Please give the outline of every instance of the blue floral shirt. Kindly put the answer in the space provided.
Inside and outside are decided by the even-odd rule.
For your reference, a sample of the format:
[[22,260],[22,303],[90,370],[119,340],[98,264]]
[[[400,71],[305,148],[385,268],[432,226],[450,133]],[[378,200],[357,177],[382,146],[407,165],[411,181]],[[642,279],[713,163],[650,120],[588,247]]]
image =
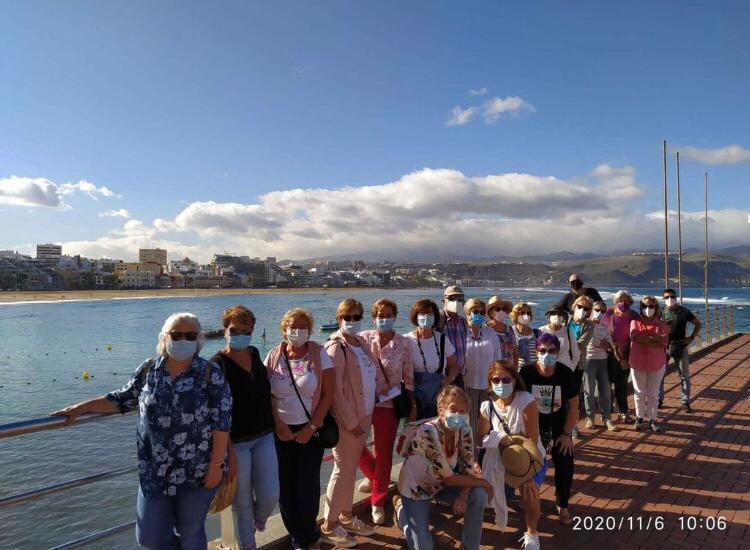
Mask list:
[[[146,360],[137,368],[125,386],[118,391],[109,393],[106,397],[115,404],[122,413],[138,408],[137,441],[139,475],[142,492],[146,497],[171,496],[177,495],[183,487],[199,487],[204,479],[211,459],[212,431],[230,432],[232,401],[230,389],[218,365],[196,355],[191,366],[173,380],[164,366],[166,359],[159,357],[144,377],[144,371],[151,360]],[[211,372],[206,384],[206,368]]]

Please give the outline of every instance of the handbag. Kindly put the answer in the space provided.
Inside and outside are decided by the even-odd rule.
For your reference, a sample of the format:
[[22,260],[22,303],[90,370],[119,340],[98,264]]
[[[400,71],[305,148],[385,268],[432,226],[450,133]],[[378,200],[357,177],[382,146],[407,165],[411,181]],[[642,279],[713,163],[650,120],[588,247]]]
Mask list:
[[[403,381],[401,381],[401,393],[392,399],[393,408],[397,418],[407,418],[411,412],[412,404],[407,390]],[[379,356],[377,358],[378,365],[389,388],[393,387]]]
[[[339,430],[336,422],[330,412],[327,412],[322,425],[313,434],[319,446],[325,449],[332,448],[337,445],[339,438]],[[299,392],[297,384],[292,372],[290,362],[285,348],[282,348],[283,353],[287,368],[296,394],[310,423],[311,416],[304,403]]]
[[434,372],[414,372],[415,386],[414,396],[417,402],[419,419],[427,418],[437,416],[437,396],[442,387],[444,367],[444,358],[445,334],[441,334],[440,349],[438,354],[439,358],[439,368]]

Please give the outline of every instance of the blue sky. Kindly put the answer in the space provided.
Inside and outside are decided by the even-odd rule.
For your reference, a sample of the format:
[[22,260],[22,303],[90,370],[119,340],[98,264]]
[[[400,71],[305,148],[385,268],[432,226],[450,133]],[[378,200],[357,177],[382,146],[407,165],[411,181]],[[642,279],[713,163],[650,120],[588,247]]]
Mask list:
[[[65,251],[125,256],[148,242],[161,243],[178,253],[202,254],[208,247],[258,255],[356,253],[379,246],[365,238],[385,216],[388,223],[376,229],[404,241],[404,252],[455,246],[477,233],[477,220],[502,219],[489,228],[489,238],[517,241],[519,248],[544,251],[546,245],[529,228],[590,223],[593,233],[661,208],[661,140],[690,153],[682,164],[684,211],[702,210],[702,175],[709,170],[717,236],[728,245],[747,240],[748,180],[750,173],[750,108],[746,96],[750,85],[750,5],[746,2],[646,2],[611,3],[411,2],[29,2],[0,5],[0,187],[0,249],[47,241],[69,243]],[[452,190],[502,200],[506,194],[525,194],[524,217],[499,208],[482,211],[435,205],[431,214],[423,213],[430,194],[452,200]],[[62,203],[40,205],[17,195],[29,190],[15,180],[16,200],[8,200],[11,177],[48,180],[58,188],[85,180],[112,193],[69,188]],[[390,191],[422,190],[427,196],[397,215],[376,210],[369,202],[383,203],[381,184],[408,180]],[[603,194],[601,186],[623,189],[624,198],[609,192],[604,206],[587,202],[564,217],[553,211],[571,208],[549,200],[548,176],[569,197]],[[627,234],[618,242],[580,239],[571,231],[571,250],[652,244],[644,233]],[[487,122],[487,103],[515,97],[528,106]],[[349,196],[358,201],[360,225],[336,226]],[[471,179],[525,173],[538,179],[521,184],[511,178],[495,194],[492,182]],[[466,124],[447,125],[456,106],[474,113]],[[414,235],[451,231],[457,240],[438,243]],[[598,182],[590,174],[602,164],[619,171]],[[466,248],[486,257],[490,247],[478,237]],[[266,204],[266,193],[302,189],[303,195],[288,194]],[[315,189],[328,189],[324,205],[313,208],[308,203],[324,196]],[[451,169],[465,177],[458,184],[439,169]],[[125,209],[131,220],[100,214]],[[413,188],[407,178],[415,172],[424,176]],[[317,242],[299,240],[314,227]],[[508,228],[523,220],[523,235]],[[340,192],[350,186],[361,188],[359,193]]]

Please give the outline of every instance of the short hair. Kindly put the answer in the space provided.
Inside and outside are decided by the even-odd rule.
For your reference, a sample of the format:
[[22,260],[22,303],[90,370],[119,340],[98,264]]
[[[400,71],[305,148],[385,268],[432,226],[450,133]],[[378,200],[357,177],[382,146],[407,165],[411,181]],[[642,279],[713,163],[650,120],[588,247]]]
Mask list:
[[506,359],[502,360],[496,360],[491,366],[488,373],[488,390],[492,391],[492,378],[498,375],[503,370],[508,372],[514,380],[516,390],[527,391],[526,385],[524,381],[520,376],[518,367],[511,359]]
[[662,311],[658,301],[654,296],[646,296],[641,299],[640,304],[641,314],[646,307],[645,301],[653,301],[656,309],[655,313],[654,318],[658,319],[662,319]]
[[546,311],[545,315],[548,319],[552,315],[560,315],[564,317],[566,323],[570,319],[570,315],[568,311],[564,309],[557,307],[553,307]]
[[302,308],[294,308],[287,311],[283,316],[280,323],[280,331],[283,336],[287,327],[292,322],[294,318],[301,317],[305,318],[308,324],[308,330],[312,332],[314,321],[313,315],[308,311]]
[[171,315],[166,319],[160,331],[157,342],[156,351],[159,356],[167,356],[166,346],[166,342],[169,334],[175,326],[183,322],[187,322],[192,323],[198,335],[196,354],[201,350],[205,342],[205,335],[203,334],[201,324],[198,318],[194,314],[187,312],[179,312]]
[[438,411],[441,409],[445,410],[451,402],[458,400],[462,400],[465,406],[469,407],[469,400],[464,390],[457,386],[453,385],[449,385],[442,388],[436,398]]
[[364,315],[364,309],[362,304],[357,300],[352,298],[348,298],[339,303],[336,312],[336,319],[339,320],[351,310],[356,310],[360,315]]
[[393,301],[386,298],[381,298],[375,302],[372,306],[371,313],[373,318],[375,318],[380,314],[382,310],[386,308],[390,308],[393,312],[394,317],[397,316],[398,312],[397,304]]
[[549,333],[542,333],[536,340],[536,348],[538,349],[540,345],[546,344],[547,345],[553,345],[558,352],[560,349],[560,341],[556,335]]
[[593,301],[586,295],[579,296],[573,303],[572,306],[573,310],[578,306],[588,307],[589,310],[584,317],[588,317],[590,315],[593,308]]
[[497,309],[505,311],[507,310],[507,314],[511,312],[513,308],[513,304],[508,300],[506,300],[497,295],[489,298],[487,305],[487,311],[493,310]]
[[568,278],[569,282],[571,278],[574,278],[579,280],[583,283],[583,279],[579,273],[571,273]]
[[592,309],[599,305],[599,306],[603,307],[605,312],[608,310],[608,307],[604,301],[598,300],[593,303]]
[[247,325],[254,325],[256,319],[252,311],[248,308],[242,305],[235,305],[227,308],[223,311],[222,318],[222,323],[224,328],[229,327],[232,322],[238,322]]
[[465,313],[467,314],[473,309],[479,305],[486,313],[487,308],[485,302],[478,298],[471,298],[465,303],[464,308]]
[[613,303],[617,304],[622,298],[626,298],[629,303],[631,304],[633,303],[633,299],[631,295],[628,291],[624,290],[619,290],[614,294],[613,299]]
[[662,295],[668,293],[675,294],[675,295],[677,294],[675,290],[672,288],[666,288],[662,293]]
[[513,307],[510,314],[511,320],[515,323],[517,322],[518,318],[521,314],[521,312],[524,308],[528,308],[532,320],[533,318],[533,309],[529,304],[524,302],[520,302]]
[[410,311],[409,318],[411,322],[414,326],[418,326],[417,317],[418,313],[422,310],[426,308],[430,308],[435,319],[434,318],[433,328],[438,321],[440,314],[440,310],[435,302],[431,300],[427,299],[422,299],[415,302]]

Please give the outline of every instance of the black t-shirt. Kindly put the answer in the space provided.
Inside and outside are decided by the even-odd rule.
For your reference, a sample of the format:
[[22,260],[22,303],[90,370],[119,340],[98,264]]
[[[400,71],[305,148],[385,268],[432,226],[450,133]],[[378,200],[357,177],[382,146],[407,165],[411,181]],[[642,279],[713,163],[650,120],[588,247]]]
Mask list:
[[272,431],[274,425],[271,404],[271,388],[266,369],[261,359],[257,348],[250,346],[252,360],[250,373],[244,369],[228,356],[220,351],[210,359],[221,367],[229,384],[233,400],[232,411],[232,423],[230,437],[233,442],[250,440],[266,434]]
[[[556,304],[556,307],[564,310],[571,314],[573,313],[572,308],[574,302],[579,296],[576,292],[571,290],[563,297],[561,301]],[[602,301],[601,296],[595,288],[586,287],[582,288],[583,294],[591,299],[595,302],[598,301]]]
[[686,338],[686,331],[687,323],[693,321],[695,318],[694,314],[688,309],[679,305],[673,309],[665,308],[663,311],[663,316],[664,320],[670,327],[669,341],[680,340]]
[[540,431],[544,432],[551,431],[554,438],[559,436],[563,431],[568,410],[568,400],[579,395],[572,371],[562,363],[558,362],[552,375],[548,377],[543,376],[534,364],[524,366],[520,371],[520,375],[530,392],[537,402],[539,410],[539,421]]

